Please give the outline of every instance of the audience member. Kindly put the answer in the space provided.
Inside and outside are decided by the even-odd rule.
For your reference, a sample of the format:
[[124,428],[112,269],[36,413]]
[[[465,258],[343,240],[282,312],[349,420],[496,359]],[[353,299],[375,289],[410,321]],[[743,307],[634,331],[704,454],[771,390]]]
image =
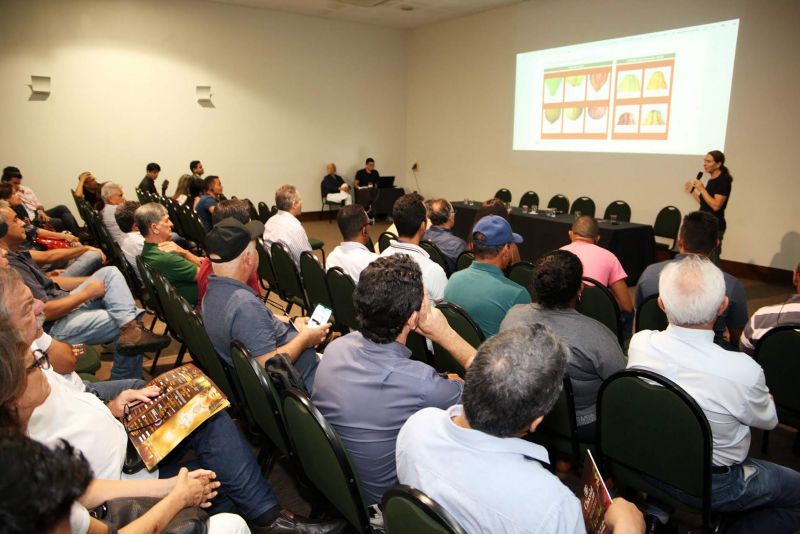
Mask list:
[[[470,231],[467,236],[467,249],[472,251],[472,242],[471,238],[474,228],[478,221],[484,217],[491,215],[496,215],[508,220],[508,211],[504,202],[497,198],[493,198],[484,202],[478,207]],[[512,244],[512,265],[520,261],[520,257],[519,250],[516,244]]]
[[279,242],[285,245],[295,264],[299,266],[299,259],[303,251],[312,251],[311,246],[305,230],[297,217],[302,213],[302,197],[294,185],[283,185],[275,191],[275,204],[278,210],[275,214],[270,217],[265,225],[263,236],[264,244],[268,251],[273,243]]
[[128,263],[138,275],[138,267],[136,258],[141,255],[144,245],[144,239],[135,223],[135,212],[142,205],[138,202],[134,201],[128,201],[117,207],[115,211],[115,219],[123,235],[121,239],[118,243],[123,254]]
[[148,163],[146,167],[146,173],[139,185],[138,189],[144,192],[152,194],[158,194],[155,184],[161,170],[159,163]]
[[759,340],[771,330],[782,325],[800,325],[800,262],[792,271],[792,282],[796,292],[781,304],[763,307],[757,310],[750,319],[739,340],[739,345],[742,351],[751,356],[755,355],[755,348]]
[[75,189],[74,193],[76,197],[83,199],[92,207],[95,208],[98,204],[100,192],[103,184],[102,183],[98,183],[94,175],[90,172],[86,171],[81,173],[78,178],[78,183]]
[[633,312],[633,305],[626,281],[627,275],[616,256],[610,251],[597,245],[600,238],[599,228],[596,220],[590,216],[581,216],[576,219],[569,233],[571,243],[560,248],[566,250],[578,256],[583,266],[583,276],[591,278],[599,282],[608,288],[614,296],[621,312],[629,314]]
[[202,307],[204,320],[209,337],[217,352],[229,367],[234,366],[229,347],[233,341],[241,341],[262,367],[266,360],[279,353],[287,354],[302,377],[308,391],[313,391],[315,376],[319,359],[314,349],[327,335],[330,325],[326,324],[318,327],[308,326],[308,318],[297,319],[291,324],[279,321],[245,282],[257,271],[258,255],[254,243],[264,229],[261,221],[251,221],[245,224],[234,218],[228,218],[217,224],[207,237],[206,246],[215,273],[209,277],[207,290]]
[[673,381],[690,395],[705,412],[713,435],[711,510],[736,513],[724,531],[748,533],[757,532],[788,533],[800,530],[800,473],[765,461],[749,458],[750,426],[770,431],[778,422],[775,406],[765,382],[764,373],[757,363],[745,354],[724,349],[714,344],[714,324],[728,306],[724,274],[705,256],[690,254],[665,266],[659,274],[659,305],[670,319],[666,331],[642,331],[635,334],[630,343],[628,367],[653,371]]
[[321,184],[322,193],[327,201],[332,202],[344,203],[346,205],[351,205],[352,199],[349,186],[342,177],[336,174],[336,165],[330,162],[326,167],[326,174],[323,178]]
[[201,197],[206,194],[207,188],[205,180],[201,178],[193,176],[189,181],[189,185],[188,196],[184,204],[194,210]]
[[190,172],[192,173],[191,178],[198,180],[203,180],[204,169],[203,164],[198,160],[194,160],[189,163]]
[[85,343],[92,344],[115,343],[114,363],[111,373],[112,379],[141,378],[142,360],[141,352],[161,349],[170,343],[169,337],[154,334],[143,327],[138,320],[145,311],[137,308],[124,278],[116,267],[103,267],[88,278],[59,276],[49,277],[31,260],[30,253],[20,250],[19,245],[25,240],[21,224],[17,220],[8,224],[8,231],[0,240],[0,246],[8,251],[7,257],[10,266],[16,270],[30,289],[34,297],[44,302],[45,330],[54,337],[69,343]]
[[22,173],[18,167],[9,166],[4,168],[1,182],[8,182],[12,184],[19,196],[26,212],[31,221],[39,221],[43,224],[49,225],[58,232],[68,231],[77,237],[80,233],[80,227],[69,208],[64,205],[59,205],[46,210],[32,189],[22,184]]
[[[245,225],[250,222],[249,201],[240,199],[232,199],[228,200],[224,200],[218,203],[212,215],[212,222],[214,226],[226,218],[232,217]],[[207,256],[202,258],[202,261],[195,278],[198,290],[198,307],[200,307],[207,288],[209,276],[213,273],[212,264],[211,260]],[[257,270],[249,278],[246,283],[257,295],[261,295],[261,291]]]
[[189,174],[183,174],[179,179],[176,188],[175,192],[171,198],[174,204],[181,205],[185,203],[188,198],[189,194],[189,185],[192,180],[192,176]]
[[402,195],[394,204],[392,214],[398,233],[398,240],[390,240],[390,245],[381,253],[382,257],[398,254],[405,254],[411,257],[419,266],[421,270],[425,289],[432,304],[436,304],[443,299],[445,288],[447,284],[447,277],[442,267],[429,258],[428,253],[419,246],[426,229],[426,209],[421,196],[415,193]]
[[431,307],[423,287],[422,273],[417,263],[403,253],[375,260],[362,271],[353,299],[361,329],[338,338],[329,344],[317,370],[313,398],[316,406],[337,431],[354,464],[368,504],[379,503],[384,492],[397,482],[395,463],[395,445],[397,434],[405,421],[418,410],[430,406],[446,409],[460,399],[463,382],[443,378],[426,364],[410,359],[411,352],[405,345],[409,332],[416,331],[443,347],[465,368],[469,367],[475,350],[454,332],[438,309]]
[[475,259],[469,268],[454,273],[448,282],[444,295],[444,300],[461,306],[477,324],[488,339],[499,331],[501,323],[510,309],[517,304],[531,304],[530,294],[526,289],[504,276],[504,270],[510,265],[512,252],[511,245],[522,243],[523,239],[520,235],[512,232],[510,224],[501,217],[493,215],[482,218],[474,227],[472,237]]
[[500,332],[519,326],[540,323],[545,324],[569,346],[568,372],[573,390],[579,440],[585,442],[596,442],[596,401],[601,383],[612,374],[625,368],[626,361],[617,339],[607,327],[594,319],[581,314],[575,308],[583,290],[582,277],[582,265],[578,257],[569,251],[557,250],[547,254],[535,262],[532,284],[533,304],[514,306],[500,325]]
[[356,188],[361,187],[366,187],[376,185],[380,176],[378,171],[375,168],[375,162],[373,158],[369,157],[365,160],[365,168],[358,170],[355,176],[354,184]]
[[[707,257],[718,246],[718,222],[715,216],[707,212],[695,211],[684,216],[678,238],[679,253],[675,258],[648,266],[640,277],[636,292],[636,306],[639,307],[646,298],[658,294],[659,274],[668,264],[679,261],[689,255]],[[740,282],[733,276],[723,272],[726,288],[725,292],[729,303],[717,319],[714,328],[715,342],[727,350],[736,351],[736,346],[749,317],[746,294]],[[724,334],[727,327],[730,339],[725,339]]]
[[366,247],[370,240],[368,229],[370,221],[362,205],[355,204],[346,206],[338,211],[337,218],[337,224],[344,240],[328,256],[325,269],[330,269],[334,267],[339,267],[357,283],[361,272],[369,264],[379,256]]
[[126,201],[122,187],[115,183],[111,182],[106,182],[101,189],[101,197],[104,205],[100,213],[103,224],[108,231],[114,242],[119,243],[123,237],[123,233],[116,221],[115,214],[117,208]]
[[429,202],[428,211],[428,218],[431,224],[425,233],[423,239],[431,242],[437,246],[442,252],[448,265],[450,272],[455,272],[456,268],[456,261],[459,255],[466,250],[466,242],[452,233],[452,229],[455,224],[455,211],[450,202],[445,199],[435,199]]
[[216,208],[219,196],[223,191],[223,187],[221,181],[218,176],[210,175],[204,179],[204,185],[206,190],[205,194],[201,196],[196,205],[195,209],[207,232],[212,228],[212,214]]
[[163,275],[190,304],[196,305],[198,292],[195,279],[201,259],[178,245],[171,240],[172,232],[172,223],[164,206],[157,203],[148,203],[138,208],[134,215],[135,223],[144,239],[144,243],[141,257],[147,266]]
[[[554,333],[542,324],[531,324],[504,331],[481,345],[466,376],[463,394],[463,405],[455,405],[446,410],[435,407],[424,408],[409,418],[400,431],[397,441],[397,471],[400,482],[422,490],[450,513],[468,533],[521,532],[584,533],[585,529],[580,502],[570,490],[548,471],[549,455],[544,447],[520,438],[536,430],[558,399],[567,362],[568,350]],[[617,534],[624,532],[644,533],[643,517],[635,506],[623,499],[615,499],[605,516],[607,525]]]

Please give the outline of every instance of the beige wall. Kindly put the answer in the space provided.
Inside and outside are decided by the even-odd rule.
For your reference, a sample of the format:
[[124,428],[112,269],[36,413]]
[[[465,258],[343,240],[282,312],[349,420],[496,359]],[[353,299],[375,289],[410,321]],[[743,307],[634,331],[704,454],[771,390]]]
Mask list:
[[797,59],[800,39],[795,23],[800,19],[800,3],[789,0],[653,1],[537,0],[412,31],[409,46],[407,151],[409,162],[420,161],[420,185],[425,195],[487,199],[502,185],[511,188],[516,201],[526,189],[537,190],[544,204],[551,195],[562,192],[572,199],[585,194],[595,199],[600,213],[613,199],[625,199],[632,205],[633,221],[652,222],[661,207],[673,203],[685,213],[695,208],[681,184],[701,169],[702,156],[637,155],[547,152],[512,152],[516,53],[739,18],[740,23],[725,152],[735,180],[727,215],[729,225],[722,258],[789,269],[800,260],[800,219],[797,207],[800,190],[798,145],[800,68]]
[[[16,164],[44,203],[71,202],[68,191],[82,170],[92,170],[98,177],[122,183],[130,199],[149,161],[159,162],[172,190],[192,159],[202,160],[208,173],[221,175],[226,193],[272,202],[275,187],[289,181],[301,188],[307,210],[319,210],[319,185],[327,161],[337,161],[341,175],[351,178],[367,156],[374,156],[382,173],[391,174],[405,167],[406,32],[309,17],[195,1],[4,0],[0,2],[0,90],[0,165]],[[52,76],[52,94],[47,101],[29,101],[30,74]],[[195,85],[211,85],[215,109],[203,108],[196,102]]]

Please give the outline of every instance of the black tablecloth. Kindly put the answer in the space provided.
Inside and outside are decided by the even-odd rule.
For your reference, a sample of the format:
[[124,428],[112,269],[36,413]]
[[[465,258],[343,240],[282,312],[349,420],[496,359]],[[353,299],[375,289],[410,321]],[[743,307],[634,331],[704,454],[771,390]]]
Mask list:
[[355,194],[355,202],[363,206],[367,209],[372,204],[373,209],[371,215],[374,217],[379,217],[391,215],[394,202],[405,193],[403,188],[395,187],[390,188],[376,188],[356,189]]
[[[600,238],[599,245],[613,252],[620,261],[628,276],[628,285],[635,285],[641,273],[649,264],[653,263],[655,250],[653,229],[651,225],[623,222],[613,225],[610,222],[599,220]],[[523,236],[524,241],[519,247],[521,259],[532,261],[551,251],[569,243],[568,231],[574,220],[574,216],[566,214],[559,215],[554,218],[544,215],[523,214],[520,208],[513,207],[509,219],[513,230]],[[480,203],[468,205],[462,201],[452,203],[456,211],[456,222],[452,232],[465,240]]]

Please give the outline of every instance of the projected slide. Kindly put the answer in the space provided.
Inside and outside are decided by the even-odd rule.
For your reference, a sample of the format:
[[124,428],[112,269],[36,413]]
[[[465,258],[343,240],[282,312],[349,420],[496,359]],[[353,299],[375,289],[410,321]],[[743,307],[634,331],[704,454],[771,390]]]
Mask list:
[[518,54],[513,149],[518,150],[629,152],[681,154],[702,154],[715,147],[723,150],[738,28],[738,20],[707,25],[526,53]]

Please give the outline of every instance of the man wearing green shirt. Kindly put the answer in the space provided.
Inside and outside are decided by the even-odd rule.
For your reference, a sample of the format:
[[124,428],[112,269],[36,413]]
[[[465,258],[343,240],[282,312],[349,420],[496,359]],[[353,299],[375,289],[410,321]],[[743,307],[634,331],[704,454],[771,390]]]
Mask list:
[[518,244],[524,241],[520,235],[512,232],[510,224],[500,216],[492,215],[480,219],[473,229],[472,241],[475,259],[469,268],[454,273],[449,280],[444,295],[444,300],[458,305],[465,309],[487,338],[496,334],[508,310],[516,304],[526,304],[531,302],[530,296],[527,290],[504,276],[503,271],[512,261],[512,243]]
[[169,218],[167,210],[159,203],[148,203],[138,208],[134,215],[134,219],[144,239],[144,245],[141,255],[146,265],[160,273],[173,284],[178,293],[194,306],[197,302],[198,290],[195,278],[202,259],[187,251],[171,241],[172,231],[173,226]]

